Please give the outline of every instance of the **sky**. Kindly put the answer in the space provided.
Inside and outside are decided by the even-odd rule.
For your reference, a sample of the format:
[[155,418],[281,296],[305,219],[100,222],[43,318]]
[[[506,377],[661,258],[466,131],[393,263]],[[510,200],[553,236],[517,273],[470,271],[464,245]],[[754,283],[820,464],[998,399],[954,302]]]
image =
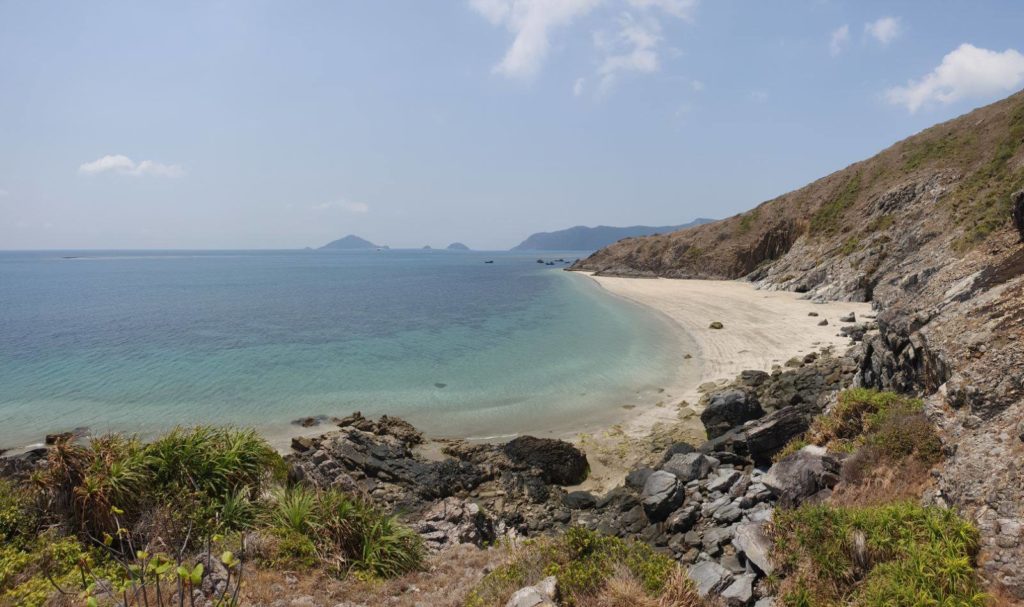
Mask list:
[[350,233],[393,247],[443,246],[457,240],[479,249],[510,248],[531,233],[579,225],[673,225],[699,217],[726,218],[873,154],[909,135],[1024,88],[1024,8],[1019,1],[884,2],[827,0],[484,0],[69,2],[0,0],[0,249],[293,248],[316,246]]

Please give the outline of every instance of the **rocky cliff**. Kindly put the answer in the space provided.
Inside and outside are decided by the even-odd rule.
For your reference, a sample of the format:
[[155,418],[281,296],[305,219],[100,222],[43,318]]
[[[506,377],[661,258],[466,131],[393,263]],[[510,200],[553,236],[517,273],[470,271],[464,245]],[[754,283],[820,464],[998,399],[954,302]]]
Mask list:
[[926,499],[953,504],[975,520],[982,532],[982,566],[989,578],[1024,599],[1024,482],[1024,261],[1024,91],[919,133],[867,159],[729,219],[677,233],[621,241],[576,264],[573,269],[620,275],[747,279],[766,289],[802,291],[809,297],[874,302],[879,311],[877,334],[868,335],[857,381],[863,385],[914,393],[927,397],[930,416],[941,432],[947,457],[936,473],[939,487]]

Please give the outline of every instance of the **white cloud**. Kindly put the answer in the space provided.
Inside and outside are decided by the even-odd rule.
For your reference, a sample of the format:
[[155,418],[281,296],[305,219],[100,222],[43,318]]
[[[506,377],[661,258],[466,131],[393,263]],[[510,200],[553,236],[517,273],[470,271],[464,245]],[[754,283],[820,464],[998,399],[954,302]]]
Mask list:
[[338,201],[332,201],[318,204],[311,207],[313,210],[322,211],[332,209],[340,209],[355,214],[365,214],[369,212],[369,205],[362,202],[340,200]]
[[698,3],[698,0],[628,0],[629,4],[638,9],[658,8],[671,15],[688,21],[693,19],[693,13]]
[[897,17],[885,16],[873,22],[866,23],[863,30],[884,46],[887,45],[897,38],[902,32],[901,20]]
[[830,43],[829,48],[831,56],[836,56],[841,53],[843,49],[849,41],[850,36],[849,27],[846,23],[832,32],[830,36]]
[[614,37],[609,38],[603,34],[595,36],[595,43],[606,51],[606,56],[598,70],[601,80],[601,88],[604,92],[611,87],[620,73],[625,72],[653,73],[657,71],[660,66],[657,47],[661,39],[660,23],[652,19],[638,20],[628,13],[620,19],[620,30]]
[[550,45],[550,30],[567,25],[591,11],[600,0],[470,0],[470,6],[494,25],[503,25],[516,36],[501,61],[493,67],[493,72],[512,78],[529,79],[539,71],[548,53]]
[[964,43],[944,57],[941,63],[930,73],[918,80],[911,80],[904,86],[893,87],[886,91],[886,98],[891,103],[905,106],[912,114],[928,102],[950,103],[966,98],[979,97],[984,98],[1011,92],[1019,88],[1024,82],[1024,55],[1014,49],[997,52]]
[[573,86],[573,92],[574,96],[578,96],[582,95],[583,91],[584,91],[585,79],[581,77],[576,79]]
[[144,160],[137,163],[125,155],[106,155],[98,159],[79,166],[78,173],[86,175],[92,175],[107,172],[136,176],[143,176],[147,175],[163,177],[179,177],[185,174],[182,166],[170,164],[164,164],[150,160]]
[[701,92],[705,89],[705,85],[702,81],[698,80],[692,80],[690,84],[693,91],[697,92]]

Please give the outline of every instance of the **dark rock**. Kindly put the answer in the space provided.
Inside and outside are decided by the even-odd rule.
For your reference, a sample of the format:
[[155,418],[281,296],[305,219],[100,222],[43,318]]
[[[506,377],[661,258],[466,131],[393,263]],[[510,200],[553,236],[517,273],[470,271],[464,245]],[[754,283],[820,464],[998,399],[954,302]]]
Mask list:
[[430,507],[412,527],[424,537],[429,549],[436,551],[457,544],[472,544],[480,547],[494,542],[496,538],[494,521],[484,513],[477,504],[449,496]]
[[1024,190],[1020,190],[1012,195],[1011,199],[1012,207],[1012,219],[1014,227],[1016,228],[1021,237],[1021,241],[1024,242]]
[[563,497],[563,502],[568,509],[578,510],[589,509],[596,506],[597,500],[594,495],[586,491],[574,491],[567,494]]
[[734,427],[742,424],[747,421],[763,416],[764,412],[757,401],[756,396],[737,389],[729,389],[711,395],[708,403],[699,417],[706,429],[708,437],[713,439],[724,434]]
[[512,440],[504,446],[504,452],[512,461],[524,463],[540,470],[546,481],[561,485],[575,485],[585,480],[589,470],[589,464],[585,454],[573,445],[562,440],[538,438],[529,436],[524,436]]
[[760,386],[771,377],[768,373],[760,370],[745,370],[740,373],[738,380],[744,386],[755,388]]
[[685,496],[683,484],[674,474],[664,471],[656,471],[650,475],[645,484],[641,496],[643,508],[649,520],[656,522],[664,521],[668,515],[682,504]]
[[818,412],[817,407],[805,406],[795,406],[779,410],[759,419],[751,425],[744,428],[746,448],[746,454],[752,458],[756,464],[765,464],[793,438],[807,430],[811,420]]
[[665,527],[667,531],[674,533],[684,533],[690,530],[697,521],[699,513],[699,509],[693,505],[682,507],[671,514],[665,521]]
[[684,484],[707,476],[711,469],[711,462],[704,454],[699,453],[674,454],[669,460],[661,466],[661,470],[665,471],[678,478],[680,482]]
[[671,445],[664,453],[659,463],[659,466],[670,460],[673,455],[680,454],[692,453],[696,451],[696,448],[688,443],[684,442],[679,442]]
[[724,327],[723,323],[722,323],[718,321],[712,321],[714,322],[710,323],[709,328],[712,329],[718,330],[719,329],[723,329]]
[[642,489],[647,480],[647,479],[654,470],[646,467],[642,467],[630,471],[625,478],[625,485],[638,491]]
[[820,326],[826,326],[829,324],[827,319],[823,319],[817,323],[819,327]]
[[309,437],[293,437],[291,440],[291,447],[294,451],[305,452],[312,450],[315,444],[313,439]]
[[847,322],[849,323],[856,322],[856,314],[852,312],[848,314],[839,317],[839,322]]
[[814,446],[808,446],[776,462],[764,476],[763,483],[778,499],[783,507],[794,507],[823,490],[832,488],[839,481],[840,463],[826,452],[825,448]]

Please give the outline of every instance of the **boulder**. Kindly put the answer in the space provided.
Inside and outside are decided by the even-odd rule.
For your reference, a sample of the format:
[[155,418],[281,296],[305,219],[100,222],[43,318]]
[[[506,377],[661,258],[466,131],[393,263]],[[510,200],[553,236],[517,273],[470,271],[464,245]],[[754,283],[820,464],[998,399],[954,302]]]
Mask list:
[[561,440],[522,436],[511,441],[504,446],[504,452],[510,460],[539,469],[547,482],[562,485],[574,485],[582,482],[586,479],[589,469],[589,464],[584,453],[569,443]]
[[712,464],[708,457],[701,453],[674,454],[670,459],[661,466],[661,470],[670,473],[679,479],[684,484],[707,476],[711,470]]
[[848,323],[856,322],[856,316],[854,312],[850,312],[849,314],[839,317],[839,322],[850,322]]
[[695,505],[690,505],[679,509],[672,513],[665,521],[665,527],[667,531],[674,533],[684,533],[688,531],[693,527],[697,520],[699,515],[699,508]]
[[832,488],[839,481],[840,463],[821,447],[809,445],[773,464],[761,481],[777,497],[782,507],[794,507],[823,490]]
[[457,544],[472,544],[480,547],[495,541],[496,535],[493,520],[483,512],[477,504],[452,497],[448,497],[438,502],[427,510],[413,527],[423,537],[428,548],[435,551]]
[[724,328],[724,324],[718,321],[714,321],[710,323],[709,327],[710,329],[719,330]]
[[745,443],[745,452],[758,464],[768,464],[774,455],[784,447],[790,440],[806,431],[811,421],[818,411],[817,407],[813,405],[800,405],[781,409],[759,419],[752,424],[744,428]]
[[555,607],[556,603],[554,602],[557,596],[557,580],[554,576],[550,576],[533,586],[523,587],[511,596],[505,607]]
[[671,459],[673,455],[692,453],[696,451],[696,448],[688,443],[684,442],[679,442],[673,444],[664,452],[658,466],[662,465]]
[[756,578],[754,574],[751,573],[738,576],[721,592],[721,599],[730,607],[744,607],[750,603],[753,598],[753,584]]
[[654,470],[646,467],[642,467],[633,470],[628,473],[625,478],[625,485],[638,491],[642,489],[647,479]]
[[765,533],[762,523],[742,523],[736,527],[732,543],[738,552],[742,553],[748,561],[758,570],[767,575],[773,574],[774,568],[771,558],[772,543]]
[[684,485],[674,474],[664,471],[656,471],[651,474],[647,480],[641,493],[643,510],[649,520],[653,522],[659,522],[665,520],[667,516],[681,505],[685,497]]
[[597,499],[594,495],[586,491],[574,491],[566,494],[563,498],[563,503],[567,508],[577,510],[589,509],[595,507]]
[[707,432],[708,438],[715,438],[724,434],[734,427],[742,424],[747,421],[761,417],[764,413],[757,400],[756,396],[737,389],[729,389],[711,395],[708,404],[701,413],[700,418]]
[[688,576],[694,583],[698,593],[701,597],[705,597],[712,593],[717,593],[726,587],[732,580],[732,574],[726,569],[716,562],[712,561],[704,561],[688,567]]

